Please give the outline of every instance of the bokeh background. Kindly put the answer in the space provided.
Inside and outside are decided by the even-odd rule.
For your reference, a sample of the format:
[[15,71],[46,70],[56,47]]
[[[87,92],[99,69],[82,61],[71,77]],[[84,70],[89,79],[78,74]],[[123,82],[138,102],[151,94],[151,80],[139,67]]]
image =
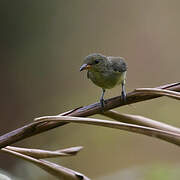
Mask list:
[[[180,73],[179,69],[180,65],[180,1],[176,0],[113,0],[109,1],[101,0],[51,0],[28,1],[18,0],[14,1],[2,0],[0,4],[0,78],[1,85],[0,92],[0,108],[1,122],[0,131],[1,135],[31,122],[33,118],[45,115],[54,115],[84,105],[96,102],[100,96],[101,90],[86,79],[86,73],[79,73],[79,68],[85,56],[95,51],[106,55],[125,57],[128,63],[127,86],[127,92],[139,87],[154,87],[165,84],[179,81]],[[85,149],[74,157],[61,158],[52,160],[71,169],[79,171],[96,180],[116,179],[139,180],[149,180],[153,179],[174,180],[179,179],[180,158],[178,146],[152,138],[128,132],[86,125],[69,124],[24,140],[16,144],[17,146],[55,150],[56,149],[82,145]],[[158,99],[135,104],[131,107],[116,108],[120,112],[141,115],[180,127],[179,114],[180,103],[174,100],[163,97]],[[0,152],[0,169],[19,179],[32,179],[45,180],[54,178],[33,165],[6,154]],[[106,98],[120,95],[120,86],[106,93]]]

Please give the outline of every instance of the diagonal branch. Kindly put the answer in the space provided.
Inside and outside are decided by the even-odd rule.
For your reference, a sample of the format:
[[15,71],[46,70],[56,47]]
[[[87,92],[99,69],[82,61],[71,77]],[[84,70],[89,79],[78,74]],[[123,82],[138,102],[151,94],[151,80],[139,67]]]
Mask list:
[[[104,109],[103,109],[104,111],[127,105],[135,103],[152,99],[157,98],[162,96],[164,95],[150,94],[136,91],[136,90],[133,91],[127,94],[127,96],[126,103],[122,102],[121,100],[121,96],[119,96],[112,98],[108,99],[105,101],[106,105]],[[84,117],[96,114],[101,114],[102,110],[102,109],[99,103],[95,103],[78,109],[70,113],[68,113],[68,115],[73,116]],[[173,91],[180,92],[180,82],[175,83],[169,84],[163,86],[157,87],[155,88],[161,89],[165,89]]]
[[99,119],[91,118],[74,117],[66,116],[43,116],[45,117],[40,117],[35,119],[35,122],[39,123],[55,121],[70,122],[74,123],[87,124],[93,125],[100,126],[117,129],[124,130],[153,137],[161,139],[166,141],[177,145],[180,146],[180,133],[176,133],[159,129],[132,124],[119,122],[117,121],[112,121]]
[[179,100],[180,100],[180,92],[177,92],[169,90],[164,89],[152,88],[137,88],[139,89],[135,89],[135,91],[140,92],[146,93],[149,94],[154,94],[161,95],[173,98]]
[[102,115],[113,119],[120,122],[132,124],[148,127],[150,127],[166,131],[175,133],[180,134],[180,128],[178,128],[168,124],[162,122],[156,121],[152,119],[137,115],[126,114],[118,113],[119,112],[112,110],[111,110],[104,112]]
[[[62,125],[67,124],[67,122],[45,122],[38,125],[33,123],[31,123],[15,130],[1,136],[0,137],[0,148],[4,147],[11,144],[26,138],[46,131]],[[126,103],[121,102],[121,97],[119,96],[106,100],[106,105],[104,111],[105,111],[125,105],[157,98],[157,97],[161,97],[161,95],[153,94],[149,94],[135,91],[131,91],[133,92],[128,93]],[[102,113],[102,109],[99,103],[95,103],[87,106],[75,109],[71,111],[66,112],[60,115],[63,115],[85,117],[96,114],[98,114]],[[156,88],[160,89],[165,89],[173,91],[180,92],[180,82],[176,82],[178,83],[169,84],[162,86]]]

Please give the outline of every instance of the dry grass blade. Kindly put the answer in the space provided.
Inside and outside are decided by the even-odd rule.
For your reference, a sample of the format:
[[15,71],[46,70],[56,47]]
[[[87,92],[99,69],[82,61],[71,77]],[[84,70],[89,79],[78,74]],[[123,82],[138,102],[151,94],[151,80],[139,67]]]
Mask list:
[[81,146],[77,147],[73,147],[65,149],[58,150],[54,151],[50,151],[38,149],[21,148],[18,147],[8,146],[6,147],[5,148],[5,149],[10,150],[21,153],[22,154],[30,156],[35,158],[38,159],[50,158],[55,157],[62,156],[60,157],[65,156],[69,156],[76,155],[83,147]]
[[137,115],[123,114],[117,112],[113,110],[110,110],[105,112],[101,115],[103,115],[105,116],[121,122],[133,124],[144,126],[150,127],[163,130],[168,131],[175,133],[180,134],[180,128],[177,128],[173,126],[169,125],[165,123],[159,122],[145,117]]
[[138,92],[154,95],[161,95],[173,98],[179,100],[180,100],[180,93],[178,92],[173,91],[164,89],[152,88],[138,88],[134,90],[137,92]]
[[4,148],[1,150],[3,151],[10,154],[15,155],[15,156],[30,162],[43,169],[49,173],[50,174],[58,178],[58,179],[69,180],[90,180],[89,178],[80,173],[70,169],[64,167],[51,162],[34,158],[17,152]]
[[169,142],[178,145],[180,145],[180,135],[178,134],[166,131],[160,130],[153,128],[136,125],[132,124],[124,123],[113,121],[103,120],[91,118],[72,117],[68,116],[45,116],[43,117],[37,118],[35,119],[36,123],[42,123],[50,121],[51,122],[55,121],[60,122],[66,122],[70,123],[71,122],[75,123],[88,124],[99,126],[101,126],[118,129],[125,130],[132,132],[133,132],[146,135],[149,136],[158,138]]
[[78,147],[73,147],[59,150],[54,151],[60,153],[61,153],[68,156],[75,155],[84,148],[82,147],[84,146],[76,146]]

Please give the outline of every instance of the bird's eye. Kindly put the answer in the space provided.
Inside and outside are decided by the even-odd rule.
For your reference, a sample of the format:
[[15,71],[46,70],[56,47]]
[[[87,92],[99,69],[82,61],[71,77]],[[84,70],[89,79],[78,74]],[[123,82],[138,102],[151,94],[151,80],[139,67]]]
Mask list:
[[93,62],[96,64],[97,64],[101,61],[97,59]]

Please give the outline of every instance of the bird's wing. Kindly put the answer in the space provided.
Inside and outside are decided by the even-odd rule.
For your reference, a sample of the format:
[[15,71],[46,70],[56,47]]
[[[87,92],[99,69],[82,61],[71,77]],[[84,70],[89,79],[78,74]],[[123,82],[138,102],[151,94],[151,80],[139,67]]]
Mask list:
[[117,72],[118,71],[119,72],[123,72],[127,71],[127,64],[125,62],[124,58],[120,57],[108,57],[109,61],[110,60],[112,68],[113,68],[113,70]]

